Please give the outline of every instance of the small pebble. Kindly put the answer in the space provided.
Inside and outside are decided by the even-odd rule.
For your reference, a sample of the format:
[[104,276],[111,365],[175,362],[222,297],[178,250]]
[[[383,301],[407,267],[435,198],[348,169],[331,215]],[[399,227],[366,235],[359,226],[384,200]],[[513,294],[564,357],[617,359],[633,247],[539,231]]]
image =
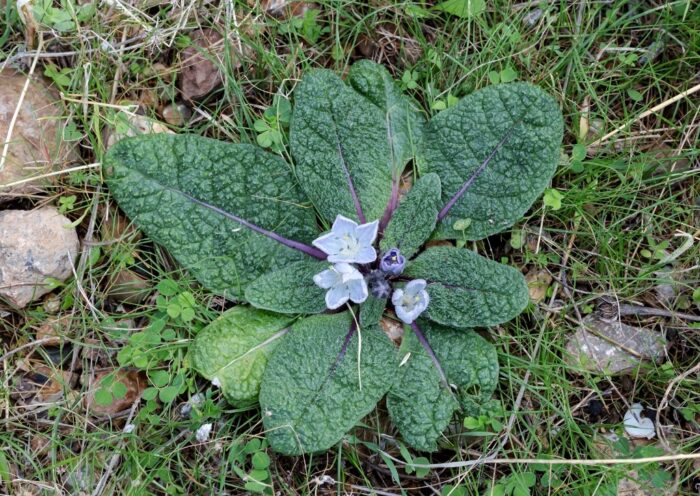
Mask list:
[[604,410],[604,405],[600,400],[596,399],[591,399],[588,403],[585,408],[586,412],[591,416],[591,420],[595,420],[599,418],[603,414]]
[[541,17],[543,13],[543,10],[539,8],[536,8],[527,13],[523,18],[524,23],[530,26],[534,26]]
[[185,105],[181,103],[171,104],[163,108],[162,113],[163,119],[169,124],[175,126],[183,126],[188,121],[192,114],[190,109]]
[[212,429],[212,423],[207,423],[198,428],[195,434],[196,440],[201,443],[205,442],[209,439]]
[[55,314],[59,312],[61,305],[61,299],[55,295],[51,295],[44,300],[43,307],[44,311],[49,314]]

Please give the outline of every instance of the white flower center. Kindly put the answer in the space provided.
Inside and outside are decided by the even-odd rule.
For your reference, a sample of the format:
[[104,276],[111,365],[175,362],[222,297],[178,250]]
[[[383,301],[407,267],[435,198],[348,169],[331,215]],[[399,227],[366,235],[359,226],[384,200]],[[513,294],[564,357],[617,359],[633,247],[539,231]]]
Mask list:
[[355,274],[351,273],[342,273],[340,279],[340,284],[347,284],[351,281],[359,279],[358,278]]
[[340,239],[342,246],[338,252],[344,256],[351,256],[359,253],[360,247],[358,239],[353,237],[346,233]]
[[404,293],[402,300],[402,306],[406,307],[408,311],[412,311],[415,306],[420,302],[420,294],[416,294],[412,295]]

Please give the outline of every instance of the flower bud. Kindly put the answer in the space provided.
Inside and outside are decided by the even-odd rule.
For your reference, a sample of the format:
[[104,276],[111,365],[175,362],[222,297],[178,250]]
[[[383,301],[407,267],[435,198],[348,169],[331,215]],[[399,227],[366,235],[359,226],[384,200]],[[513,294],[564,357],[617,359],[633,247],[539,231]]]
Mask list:
[[400,252],[398,248],[391,248],[381,257],[379,266],[380,270],[388,275],[395,276],[399,275],[403,272],[405,265],[405,257]]
[[367,283],[370,294],[376,298],[388,298],[391,292],[391,285],[386,279],[384,273],[378,270],[373,270],[367,277]]

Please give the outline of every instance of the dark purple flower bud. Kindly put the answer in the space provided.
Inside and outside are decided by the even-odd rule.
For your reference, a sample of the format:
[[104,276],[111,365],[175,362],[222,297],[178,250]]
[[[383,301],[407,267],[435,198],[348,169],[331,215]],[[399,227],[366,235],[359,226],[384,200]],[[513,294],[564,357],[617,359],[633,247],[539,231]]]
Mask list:
[[391,284],[387,281],[384,273],[378,270],[374,270],[367,276],[366,280],[370,294],[376,298],[388,298],[391,292]]
[[381,257],[379,266],[380,270],[389,275],[395,276],[399,275],[403,272],[405,265],[405,258],[397,248],[391,248]]

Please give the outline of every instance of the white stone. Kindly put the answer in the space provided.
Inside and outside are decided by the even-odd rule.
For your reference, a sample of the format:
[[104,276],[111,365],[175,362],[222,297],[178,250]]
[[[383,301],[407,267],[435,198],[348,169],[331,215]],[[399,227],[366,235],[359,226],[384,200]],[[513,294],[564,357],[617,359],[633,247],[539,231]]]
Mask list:
[[658,361],[665,355],[665,348],[666,342],[663,336],[659,333],[650,329],[630,326],[617,321],[607,322],[596,316],[592,315],[585,318],[578,330],[567,338],[565,359],[574,370],[580,369],[595,373],[618,374],[625,374],[637,370],[641,360]]
[[638,438],[651,439],[656,436],[654,423],[651,419],[641,416],[644,407],[638,403],[634,403],[626,413],[624,417],[624,428],[626,433],[632,438]]
[[212,423],[207,423],[200,426],[197,430],[195,434],[196,440],[201,443],[205,442],[209,439],[212,429]]
[[75,228],[70,225],[70,220],[62,215],[54,207],[46,207],[32,211],[12,210],[0,211],[0,296],[16,307],[21,308],[52,290],[46,283],[49,277],[63,282],[72,275],[74,262],[79,250],[79,241]]

